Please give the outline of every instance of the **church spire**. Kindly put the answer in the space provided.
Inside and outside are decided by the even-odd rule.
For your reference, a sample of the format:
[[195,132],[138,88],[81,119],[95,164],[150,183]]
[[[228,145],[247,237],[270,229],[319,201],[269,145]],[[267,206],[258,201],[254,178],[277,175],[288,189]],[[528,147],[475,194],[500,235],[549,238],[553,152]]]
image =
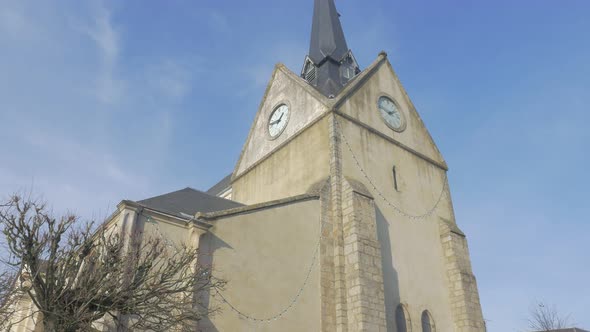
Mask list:
[[333,0],[315,0],[313,22],[309,54],[306,58],[301,76],[318,89],[323,94],[329,97],[337,95],[347,82],[360,72],[358,65],[347,45],[339,18],[340,16],[337,11]]

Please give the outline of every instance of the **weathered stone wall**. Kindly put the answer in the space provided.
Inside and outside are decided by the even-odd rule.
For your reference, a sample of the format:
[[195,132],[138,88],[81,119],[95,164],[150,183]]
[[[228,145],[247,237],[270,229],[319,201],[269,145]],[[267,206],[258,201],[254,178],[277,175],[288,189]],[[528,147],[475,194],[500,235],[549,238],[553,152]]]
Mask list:
[[384,290],[381,251],[381,247],[377,237],[375,206],[372,198],[366,189],[362,188],[362,185],[349,181],[345,181],[343,196],[343,218],[344,248],[348,319],[349,331],[386,331],[386,322],[384,298]]
[[332,216],[332,208],[331,181],[328,179],[319,183],[311,187],[311,191],[317,191],[320,196],[322,223],[322,237],[320,247],[320,287],[321,315],[321,331],[336,331],[337,319],[336,303],[335,272],[335,261],[334,256],[336,239],[335,234],[335,220]]
[[[394,311],[399,303],[406,303],[413,330],[421,330],[420,319],[423,310],[429,310],[439,331],[483,331],[483,321],[477,293],[477,289],[469,261],[465,238],[451,237],[452,241],[441,243],[442,231],[439,226],[439,219],[454,220],[451,201],[446,178],[446,164],[387,60],[378,59],[371,77],[362,77],[367,81],[351,89],[351,95],[337,102],[337,123],[347,140],[341,143],[341,164],[343,176],[360,181],[368,188],[374,200],[381,253],[384,284],[387,330],[395,331]],[[402,132],[395,132],[384,124],[377,107],[378,98],[384,95],[394,98],[406,123],[406,129]],[[395,165],[398,189],[394,187],[392,169]],[[433,213],[416,219],[407,215],[423,215],[434,207]],[[439,203],[440,192],[445,192]]]
[[260,161],[257,165],[237,178],[232,185],[232,199],[245,204],[253,204],[299,195],[305,193],[311,185],[329,176],[329,161],[330,151],[328,139],[328,125],[327,118],[323,118],[308,128],[302,133],[293,137],[269,156]]
[[[372,183],[364,178],[350,152],[344,147],[342,160],[343,170],[347,178],[357,180],[367,187],[374,198],[376,221],[379,230],[378,237],[381,248],[382,263],[388,331],[395,331],[394,313],[398,303],[406,303],[414,329],[420,329],[420,314],[427,309],[432,313],[438,329],[445,331],[453,331],[453,324],[443,252],[440,242],[440,234],[438,226],[438,215],[447,216],[445,205],[433,215],[419,220],[414,220],[402,215],[386,202],[391,202],[407,213],[422,214],[434,206],[443,187],[445,172],[390,144],[378,136],[367,132],[344,119],[340,119],[340,124],[363,170],[371,177]],[[399,192],[394,190],[391,170],[395,164],[398,175]],[[377,189],[383,196],[378,195]]]
[[224,298],[242,314],[235,312],[222,298],[219,294],[210,294],[211,305],[223,310],[212,317],[210,322],[203,322],[201,328],[207,331],[319,331],[321,322],[320,281],[320,260],[317,251],[320,238],[321,205],[317,197],[307,199],[283,202],[248,210],[239,213],[220,216],[208,221],[214,225],[209,232],[201,237],[200,254],[210,257],[217,276],[229,282],[221,293]]
[[[267,156],[294,136],[319,118],[329,110],[323,102],[325,98],[305,81],[297,75],[293,73],[282,64],[278,64],[275,69],[259,108],[238,162],[234,171],[234,178],[246,172],[262,159]],[[288,124],[283,133],[275,139],[270,139],[267,130],[269,116],[280,104],[287,104],[290,110]]]
[[[297,93],[291,95],[285,84],[299,84],[289,75],[283,77],[275,93],[272,83],[264,100],[295,98],[297,103],[309,99],[315,99],[306,113],[308,126],[295,127],[299,132],[285,131],[281,144],[263,141],[263,125],[257,124],[244,151],[251,160],[248,167],[239,166],[240,173],[234,174],[233,199],[250,204],[302,194],[313,184],[329,179],[321,189],[321,212],[324,224],[320,253],[319,293],[322,331],[385,330],[395,332],[395,308],[401,303],[405,303],[413,330],[420,330],[420,316],[425,309],[430,312],[439,331],[484,331],[476,284],[470,264],[465,239],[439,225],[439,220],[450,220],[456,229],[446,177],[447,165],[385,56],[381,54],[376,62],[357,78],[336,99],[328,100],[306,89],[294,88]],[[407,128],[402,132],[393,131],[383,123],[377,107],[377,99],[384,95],[396,99]],[[264,153],[255,152],[254,138],[261,140]],[[392,170],[396,166],[398,189],[394,189]],[[434,212],[420,218],[411,218],[407,215],[422,215],[434,207]],[[348,138],[349,146],[343,142],[343,134]]]
[[336,325],[331,329],[326,329],[326,331],[337,331],[341,332],[348,331],[348,310],[345,268],[344,243],[342,203],[342,189],[343,191],[341,136],[336,123],[335,114],[329,115],[330,155],[330,173],[331,203],[330,215],[334,226],[333,234],[334,238],[334,249],[332,253],[334,261],[334,296],[333,300],[336,307]]
[[472,271],[467,243],[465,236],[452,222],[441,218],[439,222],[441,233],[441,242],[445,257],[446,272],[449,283],[449,294],[451,301],[451,308],[454,317],[455,331],[460,332],[468,332],[485,331],[485,324],[483,319],[477,286],[475,277]]
[[377,236],[374,202],[365,189],[361,189],[361,184],[344,179],[342,169],[342,136],[335,114],[331,114],[329,118],[330,124],[330,180],[329,184],[331,204],[330,215],[333,225],[333,242],[334,246],[333,255],[333,286],[334,290],[328,299],[321,298],[323,302],[334,302],[336,313],[336,326],[325,325],[323,331],[385,331],[385,313],[380,248]]

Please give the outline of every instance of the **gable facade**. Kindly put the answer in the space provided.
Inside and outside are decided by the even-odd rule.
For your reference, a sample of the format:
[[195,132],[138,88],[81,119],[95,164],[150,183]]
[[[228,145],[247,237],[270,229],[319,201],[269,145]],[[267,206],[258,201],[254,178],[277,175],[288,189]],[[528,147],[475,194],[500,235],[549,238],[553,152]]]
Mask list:
[[[313,100],[312,107],[306,108],[304,104],[292,109],[293,117],[309,121],[286,129],[280,142],[274,142],[265,137],[263,125],[255,125],[233,176],[232,198],[243,203],[251,204],[303,194],[321,187],[323,234],[319,260],[322,271],[320,277],[321,327],[321,331],[397,331],[395,313],[400,304],[405,308],[408,330],[422,331],[421,317],[426,312],[434,328],[440,331],[484,331],[484,325],[475,278],[472,272],[465,236],[456,224],[447,179],[447,165],[383,52],[373,64],[348,84],[338,96],[330,98],[302,89],[297,93],[281,92],[279,97],[273,96],[273,82],[265,98],[273,100],[301,99]],[[396,131],[387,126],[378,111],[377,102],[382,95],[396,101],[404,120],[404,131]],[[252,137],[269,145],[266,155],[254,147]],[[248,154],[254,156],[249,167],[239,167]],[[298,87],[300,77],[285,75]],[[272,106],[264,110],[264,102],[259,113],[272,112]],[[314,117],[303,116],[310,109],[315,110]],[[264,122],[267,115],[258,115],[256,121]],[[305,99],[300,93],[309,93]]]

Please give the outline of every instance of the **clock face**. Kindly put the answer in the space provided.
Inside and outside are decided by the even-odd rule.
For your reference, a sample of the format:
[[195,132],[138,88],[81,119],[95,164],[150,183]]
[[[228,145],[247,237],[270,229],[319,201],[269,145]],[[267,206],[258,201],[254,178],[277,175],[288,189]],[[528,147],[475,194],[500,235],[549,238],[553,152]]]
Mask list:
[[404,123],[402,115],[394,101],[387,97],[383,96],[378,99],[378,107],[381,114],[384,120],[388,126],[394,130],[399,131],[404,130]]
[[272,139],[277,138],[283,131],[286,127],[287,123],[289,119],[289,108],[286,104],[282,104],[275,108],[275,109],[272,113],[269,118],[268,125],[268,133]]

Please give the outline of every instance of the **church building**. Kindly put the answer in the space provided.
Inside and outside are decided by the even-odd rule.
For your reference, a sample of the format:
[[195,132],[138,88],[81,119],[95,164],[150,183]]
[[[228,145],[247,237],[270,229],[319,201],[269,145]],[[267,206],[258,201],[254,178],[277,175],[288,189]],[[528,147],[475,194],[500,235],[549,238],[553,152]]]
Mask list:
[[207,302],[222,310],[200,324],[203,331],[309,331],[468,332],[485,331],[476,280],[472,270],[466,237],[455,220],[447,175],[448,166],[396,74],[384,51],[366,68],[360,68],[346,41],[334,0],[315,0],[310,48],[299,75],[279,64],[275,67],[233,172],[206,192],[189,188],[139,201],[122,201],[110,221],[126,228],[158,232],[174,243],[189,242],[199,248],[200,263],[213,265],[215,275],[228,281],[224,291],[208,295]]
[[[233,172],[206,192],[186,189],[137,202],[123,201],[115,218],[139,215],[131,220],[145,224],[143,228],[158,227],[160,232],[174,241],[192,241],[198,244],[204,262],[213,264],[216,274],[229,282],[223,292],[210,295],[209,303],[223,310],[202,325],[206,331],[422,331],[457,332],[485,330],[476,282],[471,266],[466,239],[455,220],[447,176],[448,167],[396,74],[385,52],[381,52],[369,67],[361,69],[346,42],[334,0],[315,0],[310,48],[299,76],[280,64],[276,66]],[[147,217],[158,222],[146,223]]]

